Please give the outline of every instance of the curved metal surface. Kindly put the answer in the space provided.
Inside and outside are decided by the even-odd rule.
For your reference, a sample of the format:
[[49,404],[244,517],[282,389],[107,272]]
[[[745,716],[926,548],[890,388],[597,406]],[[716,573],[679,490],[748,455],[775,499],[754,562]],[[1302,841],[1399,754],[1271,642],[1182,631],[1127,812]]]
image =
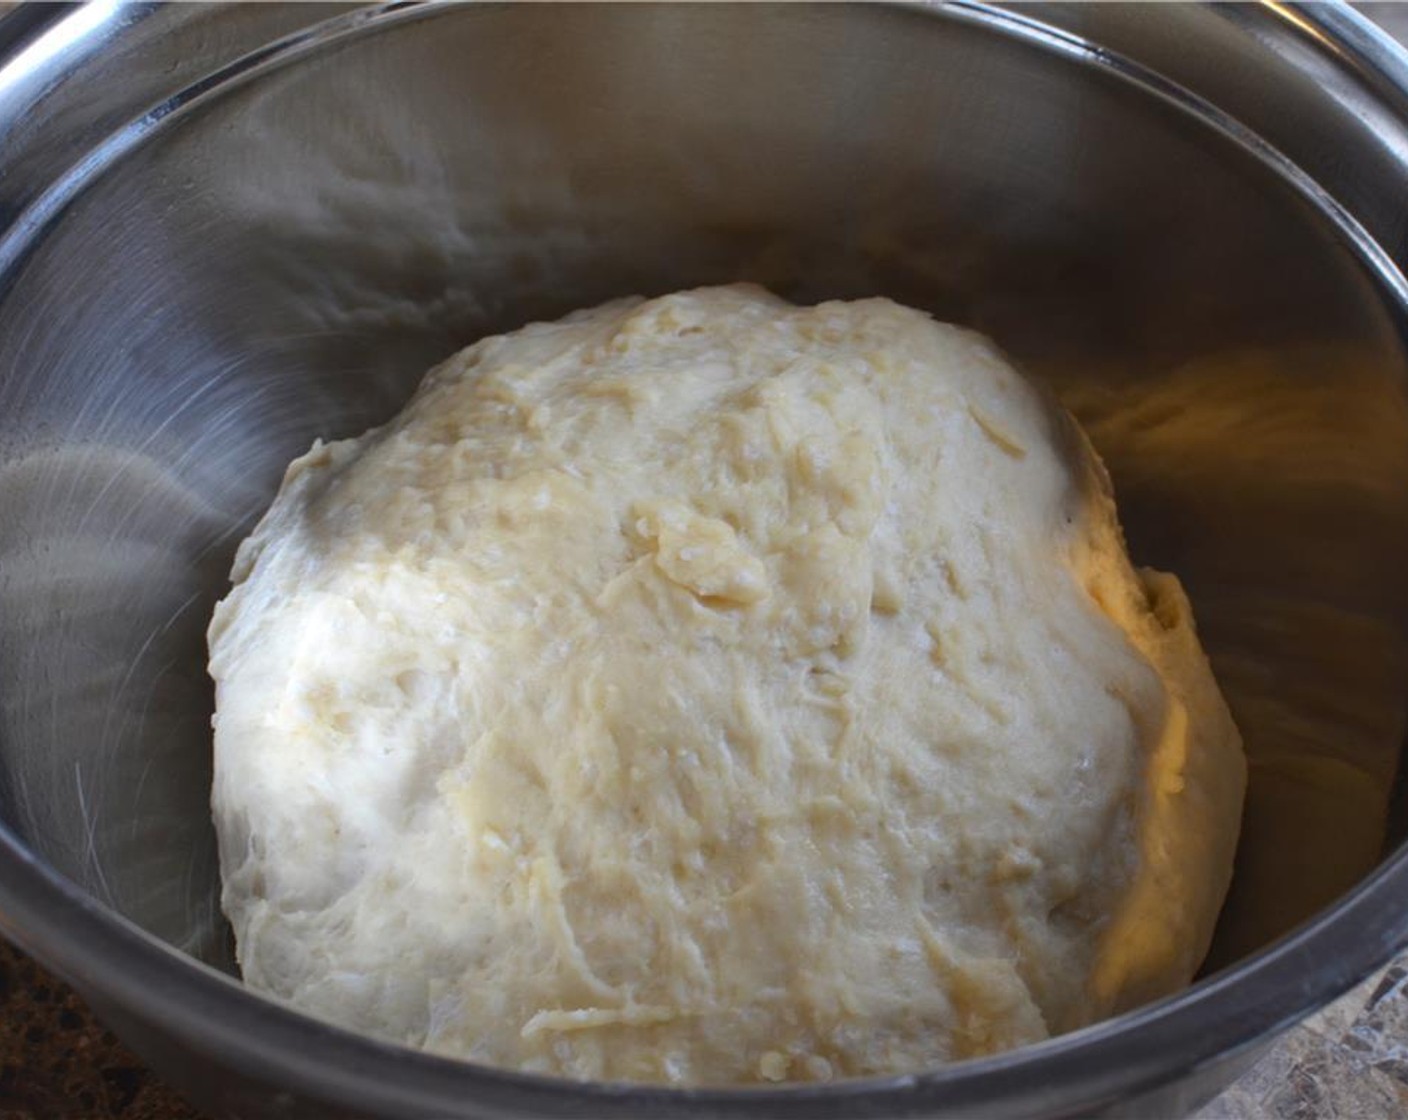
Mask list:
[[[1383,199],[1401,186],[1403,62],[1345,12],[1113,7],[1029,9],[1060,33],[985,8],[509,7],[107,6],[32,27],[0,64],[0,245],[0,927],[72,980],[157,1063],[224,1116],[931,1116],[1173,1111],[1205,1098],[1258,1041],[1351,985],[1408,938],[1408,857],[1378,858],[1403,729],[1408,639],[1408,425],[1397,214]],[[1218,950],[1233,965],[1176,998],[1036,1047],[915,1077],[768,1091],[678,1091],[574,1085],[449,1063],[345,1034],[247,994],[232,980],[207,811],[209,698],[201,635],[235,543],[270,494],[284,463],[314,437],[350,434],[389,415],[430,363],[476,335],[613,296],[745,276],[802,299],[881,292],[990,331],[1081,415],[1111,467],[1137,557],[1179,571],[1192,592],[1206,642],[1258,765],[1238,883]],[[1315,107],[1299,132],[1277,114],[1302,103]],[[1338,160],[1326,156],[1323,137],[1342,127]]]

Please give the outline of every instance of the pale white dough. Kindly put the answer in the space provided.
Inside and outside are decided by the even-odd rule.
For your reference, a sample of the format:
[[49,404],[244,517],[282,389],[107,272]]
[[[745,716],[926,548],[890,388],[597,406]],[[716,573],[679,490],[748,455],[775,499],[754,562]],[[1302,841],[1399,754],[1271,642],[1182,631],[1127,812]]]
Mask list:
[[217,699],[213,801],[228,910],[247,983],[326,1019],[445,1055],[573,1077],[697,1083],[822,1079],[912,1070],[1044,1038],[1179,988],[1198,967],[1228,883],[1245,777],[1240,741],[1196,639],[1187,601],[1174,577],[1130,568],[1104,472],[1074,424],[1021,378],[986,339],[881,299],[798,308],[753,287],[733,286],[617,303],[479,342],[432,371],[401,415],[359,439],[318,446],[292,464],[272,508],[242,549],[209,633]]

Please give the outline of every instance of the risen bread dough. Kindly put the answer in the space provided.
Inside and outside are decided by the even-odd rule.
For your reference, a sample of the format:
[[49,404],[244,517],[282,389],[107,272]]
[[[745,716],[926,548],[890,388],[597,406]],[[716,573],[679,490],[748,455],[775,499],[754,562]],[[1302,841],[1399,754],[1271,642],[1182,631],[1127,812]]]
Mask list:
[[910,1070],[1043,1038],[1181,987],[1199,965],[1228,882],[1245,777],[1240,741],[1204,660],[1177,580],[1129,567],[1104,472],[1072,423],[1022,380],[985,339],[881,299],[799,308],[742,285],[618,303],[477,343],[432,371],[399,417],[359,439],[318,446],[291,466],[272,508],[242,549],[209,633],[217,702],[214,802],[225,888],[246,982],[319,1016],[438,1053],[572,1077],[710,1083],[827,1078]]

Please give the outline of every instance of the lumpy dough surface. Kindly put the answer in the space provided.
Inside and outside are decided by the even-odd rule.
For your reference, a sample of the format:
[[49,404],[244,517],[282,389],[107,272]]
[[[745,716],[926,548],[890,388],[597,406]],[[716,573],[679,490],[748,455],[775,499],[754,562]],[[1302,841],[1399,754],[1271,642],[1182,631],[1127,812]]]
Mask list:
[[1228,882],[1245,777],[1240,741],[1211,675],[1177,580],[1129,565],[1104,471],[1072,421],[1023,380],[985,338],[881,299],[799,308],[749,286],[622,301],[477,343],[431,371],[399,417],[357,439],[317,446],[291,465],[273,506],[241,550],[209,635],[217,698],[213,803],[228,910],[247,983],[325,1019],[444,1055],[570,1077],[693,1083],[817,1080],[912,1070],[1042,1039],[1186,985],[1203,956]]

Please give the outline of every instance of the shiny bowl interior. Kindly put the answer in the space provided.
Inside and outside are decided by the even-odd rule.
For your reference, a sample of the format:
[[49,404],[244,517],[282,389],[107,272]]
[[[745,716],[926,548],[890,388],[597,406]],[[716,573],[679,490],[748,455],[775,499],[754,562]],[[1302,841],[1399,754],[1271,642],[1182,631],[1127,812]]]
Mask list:
[[[282,1094],[333,1115],[542,1115],[893,1114],[988,1108],[1017,1113],[1135,1098],[1215,1058],[1229,1058],[1378,964],[1406,936],[1398,776],[1408,689],[1408,430],[1403,293],[1392,234],[1375,202],[1326,187],[1313,144],[1290,160],[1269,146],[1263,129],[1075,36],[1101,34],[1167,69],[1195,64],[1159,54],[1184,25],[1256,65],[1305,73],[1297,95],[1314,98],[1317,40],[1274,13],[1099,14],[1030,9],[1049,24],[975,6],[435,6],[152,9],[100,6],[61,43],[62,12],[0,30],[0,117],[9,146],[0,186],[0,917],[4,930],[74,979],[146,1052],[231,1115]],[[238,542],[271,497],[285,464],[315,439],[354,435],[394,413],[428,365],[479,336],[617,296],[751,278],[799,301],[883,294],[988,332],[1081,417],[1111,469],[1134,557],[1185,579],[1211,659],[1248,743],[1251,783],[1237,877],[1204,981],[1185,997],[1016,1055],[843,1090],[694,1094],[576,1088],[415,1057],[320,1026],[243,993],[220,976],[234,972],[208,812],[211,689],[204,671],[204,629]],[[1392,170],[1392,152],[1369,152],[1364,165]]]

